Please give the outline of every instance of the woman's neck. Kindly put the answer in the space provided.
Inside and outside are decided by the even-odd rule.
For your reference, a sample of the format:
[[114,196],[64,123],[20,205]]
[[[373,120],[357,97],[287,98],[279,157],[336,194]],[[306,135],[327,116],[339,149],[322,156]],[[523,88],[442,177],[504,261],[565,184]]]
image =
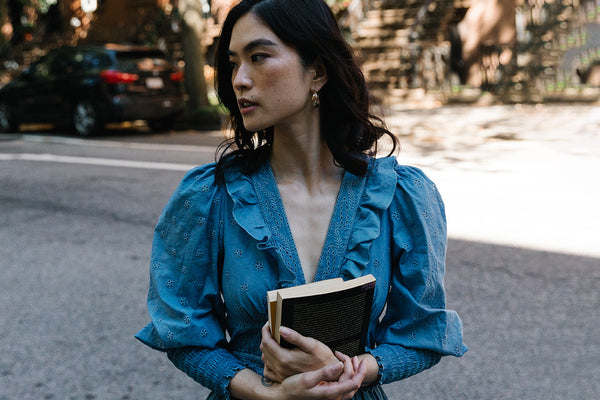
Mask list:
[[306,281],[313,282],[328,230],[342,179],[343,169],[335,165],[332,155],[326,143],[321,137],[319,128],[312,130],[304,124],[301,129],[274,130],[273,149],[270,160],[293,239]]
[[320,185],[332,179],[339,180],[343,170],[336,166],[332,155],[326,143],[322,138],[318,129],[307,127],[306,131],[301,132],[288,130],[287,131],[275,130],[274,135],[273,150],[270,158],[271,166],[279,183],[286,183],[291,181],[303,185],[309,193],[316,193]]

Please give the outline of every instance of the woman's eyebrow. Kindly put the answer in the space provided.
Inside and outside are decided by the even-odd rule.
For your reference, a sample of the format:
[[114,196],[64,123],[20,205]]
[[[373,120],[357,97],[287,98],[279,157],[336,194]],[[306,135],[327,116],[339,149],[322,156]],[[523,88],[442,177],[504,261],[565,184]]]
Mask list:
[[[274,42],[268,39],[264,38],[261,38],[253,40],[244,46],[243,50],[246,54],[252,51],[258,47],[271,47],[276,46],[278,45]],[[234,56],[238,54],[231,50],[228,50],[227,53],[230,56]]]

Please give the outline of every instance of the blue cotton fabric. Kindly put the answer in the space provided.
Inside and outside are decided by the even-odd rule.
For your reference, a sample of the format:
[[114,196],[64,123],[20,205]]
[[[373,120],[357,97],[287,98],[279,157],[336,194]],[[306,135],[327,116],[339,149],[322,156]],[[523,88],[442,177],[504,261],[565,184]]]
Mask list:
[[[230,395],[227,388],[231,379],[239,369],[249,368],[260,374],[263,368],[260,355],[261,328],[267,320],[267,290],[306,283],[272,171],[268,163],[250,176],[231,169],[226,172],[224,185],[215,184],[215,164],[195,168],[187,173],[165,208],[155,229],[152,252],[148,306],[151,322],[135,336],[152,348],[167,352],[175,365],[212,391],[210,399],[228,399]],[[374,387],[361,389],[355,399],[384,399],[385,395],[379,385],[405,378],[432,366],[444,355],[462,356],[467,349],[463,342],[461,320],[455,312],[445,309],[444,274],[445,270],[446,228],[444,205],[434,184],[417,168],[398,165],[394,157],[374,160],[370,173],[364,178],[345,172],[314,280],[342,277],[349,279],[372,273],[377,280],[368,335],[368,350],[377,360],[380,367],[380,380]]]

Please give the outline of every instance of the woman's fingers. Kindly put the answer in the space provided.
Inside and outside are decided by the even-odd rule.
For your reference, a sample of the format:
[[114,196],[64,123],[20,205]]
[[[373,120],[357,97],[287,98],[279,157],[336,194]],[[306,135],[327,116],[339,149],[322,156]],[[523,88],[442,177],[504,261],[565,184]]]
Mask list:
[[335,354],[339,361],[340,360],[344,365],[343,372],[339,379],[337,379],[341,382],[342,382],[351,378],[354,374],[355,373],[352,361],[349,357],[337,351],[336,350]]
[[316,340],[311,338],[300,335],[299,333],[289,328],[285,327],[280,327],[279,332],[282,338],[283,338],[290,343],[305,352],[310,353],[312,349],[315,345]]
[[295,348],[289,349],[281,347],[272,337],[268,325],[262,327],[262,337],[260,347],[263,362],[277,378],[276,380],[280,381],[290,376],[305,372],[315,371],[327,365],[334,363],[338,360],[327,346],[314,338],[306,337],[291,329],[284,327],[280,329],[281,337],[292,344]]
[[[339,354],[344,361],[335,362],[317,370],[291,376],[280,383],[282,388],[285,392],[289,393],[291,398],[314,399],[321,399],[348,400],[352,398],[359,389],[366,373],[366,368],[363,362],[356,364],[356,358],[352,358]],[[353,368],[357,365],[357,369]]]
[[316,386],[322,382],[337,382],[344,369],[344,365],[341,361],[324,367],[316,371],[312,372],[306,373],[309,380],[309,386]]
[[364,361],[358,362],[358,357],[353,357],[349,362],[353,364],[353,368],[354,374],[348,379],[344,383],[351,384],[351,385],[347,392],[341,395],[340,400],[348,400],[352,399],[358,390],[359,390],[366,375],[366,364]]
[[281,383],[279,382],[283,381],[284,377],[282,377],[269,368],[265,366],[263,370],[263,376],[274,382]]
[[320,377],[318,376],[315,378],[321,380],[314,388],[313,394],[318,398],[337,399],[346,400],[351,399],[361,386],[365,371],[361,375],[356,373],[352,367],[352,362],[350,358],[346,356],[346,361],[332,364],[321,369]]
[[[265,370],[269,369],[271,372],[273,374],[277,368],[278,360],[278,352],[280,348],[276,341],[275,341],[271,335],[270,327],[268,323],[266,323],[261,330],[262,337],[261,339],[261,343],[259,347],[262,353],[261,358],[265,366]],[[274,380],[273,377],[269,377],[270,379]]]
[[296,347],[296,349],[308,354],[321,358],[328,359],[330,363],[333,357],[331,357],[332,351],[323,343],[311,337],[304,336],[292,329],[285,327],[280,327],[279,331],[282,338]]
[[265,345],[271,346],[276,343],[275,339],[272,337],[270,327],[268,323],[268,322],[262,327],[261,332],[261,348]]
[[349,357],[341,352],[336,350],[334,353],[334,354],[339,361],[344,362],[345,362],[346,359],[349,359]]

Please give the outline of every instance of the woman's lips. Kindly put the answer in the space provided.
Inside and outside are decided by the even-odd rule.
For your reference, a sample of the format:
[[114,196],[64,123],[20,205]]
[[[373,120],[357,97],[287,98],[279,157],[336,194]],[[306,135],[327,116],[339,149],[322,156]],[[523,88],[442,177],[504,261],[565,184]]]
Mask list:
[[250,101],[244,98],[240,98],[239,100],[238,98],[238,104],[241,114],[246,114],[256,109],[257,105],[257,104]]

